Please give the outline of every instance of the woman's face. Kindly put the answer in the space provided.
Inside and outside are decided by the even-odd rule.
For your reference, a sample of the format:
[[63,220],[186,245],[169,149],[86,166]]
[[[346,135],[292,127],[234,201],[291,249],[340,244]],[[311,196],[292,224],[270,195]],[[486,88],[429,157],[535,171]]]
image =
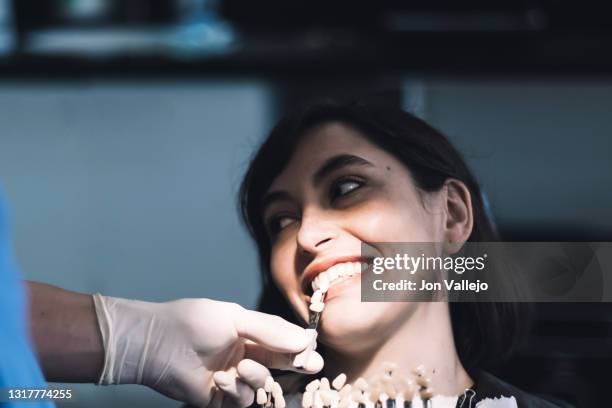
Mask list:
[[[444,240],[444,202],[440,193],[426,193],[418,190],[408,169],[395,157],[368,141],[359,131],[341,123],[335,122],[317,126],[302,138],[286,168],[273,182],[264,200],[264,219],[272,242],[271,269],[274,281],[300,317],[307,322],[312,279],[319,273],[336,264],[345,264],[347,268],[356,267],[350,262],[361,262],[361,244],[368,242],[440,242]],[[320,323],[320,341],[331,347],[349,351],[356,348],[363,349],[375,346],[377,341],[393,333],[412,313],[419,304],[407,302],[365,303],[360,302],[360,276],[356,276],[329,287]]]

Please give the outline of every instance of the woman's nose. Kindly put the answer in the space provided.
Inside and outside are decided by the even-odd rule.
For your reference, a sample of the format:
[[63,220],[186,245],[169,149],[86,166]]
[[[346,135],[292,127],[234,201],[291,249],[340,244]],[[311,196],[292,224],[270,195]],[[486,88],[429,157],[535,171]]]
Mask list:
[[315,254],[329,247],[338,235],[337,230],[332,222],[314,214],[307,214],[303,213],[297,237],[297,243],[299,248],[304,252]]

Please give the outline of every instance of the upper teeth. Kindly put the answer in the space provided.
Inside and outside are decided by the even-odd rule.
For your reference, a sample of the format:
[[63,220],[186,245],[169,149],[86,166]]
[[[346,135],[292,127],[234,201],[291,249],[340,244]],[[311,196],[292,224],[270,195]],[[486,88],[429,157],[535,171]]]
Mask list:
[[347,262],[336,264],[325,271],[316,276],[311,285],[315,293],[320,291],[321,294],[326,293],[330,286],[335,284],[347,278],[361,273],[362,265],[360,262]]

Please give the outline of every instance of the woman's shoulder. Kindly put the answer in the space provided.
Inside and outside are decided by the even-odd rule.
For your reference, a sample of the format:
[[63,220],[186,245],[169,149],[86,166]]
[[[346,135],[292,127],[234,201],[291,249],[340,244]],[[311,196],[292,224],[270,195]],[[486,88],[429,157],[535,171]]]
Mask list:
[[476,399],[479,401],[485,398],[506,397],[515,397],[518,407],[523,408],[573,408],[572,405],[561,402],[552,402],[524,391],[502,380],[487,372],[482,371],[477,375],[475,388],[476,394]]

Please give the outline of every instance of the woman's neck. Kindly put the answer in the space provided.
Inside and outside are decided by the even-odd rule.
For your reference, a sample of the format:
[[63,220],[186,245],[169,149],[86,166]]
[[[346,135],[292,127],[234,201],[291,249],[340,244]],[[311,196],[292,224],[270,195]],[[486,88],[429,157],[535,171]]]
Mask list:
[[332,379],[340,373],[345,373],[349,382],[354,382],[359,376],[368,379],[381,374],[385,362],[395,363],[398,367],[395,371],[399,376],[412,378],[412,370],[421,364],[425,367],[426,375],[431,378],[436,394],[449,395],[458,395],[474,384],[459,360],[454,343],[448,304],[439,302],[435,303],[419,303],[417,310],[394,333],[380,341],[376,347],[358,352],[352,353],[327,349],[325,375]]

